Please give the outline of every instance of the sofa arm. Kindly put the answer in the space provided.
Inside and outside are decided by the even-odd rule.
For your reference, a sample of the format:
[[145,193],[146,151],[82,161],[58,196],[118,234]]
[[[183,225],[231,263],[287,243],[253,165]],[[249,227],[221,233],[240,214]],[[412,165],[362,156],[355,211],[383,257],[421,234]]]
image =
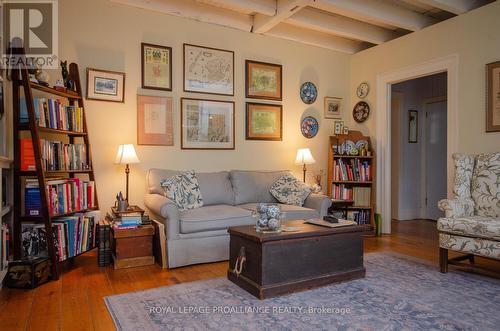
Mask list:
[[474,212],[474,203],[472,199],[468,198],[455,198],[453,199],[443,199],[438,202],[438,208],[445,212],[445,217],[450,218],[462,217],[473,216]]
[[178,237],[179,233],[179,212],[177,207],[175,203],[171,200],[162,195],[156,194],[146,194],[144,201],[145,205],[152,213],[165,219],[166,223],[166,233],[168,239],[174,239]]
[[328,209],[332,204],[332,203],[331,199],[327,196],[319,194],[315,194],[311,193],[307,198],[304,203],[304,207],[317,210],[321,218],[326,215],[328,214]]

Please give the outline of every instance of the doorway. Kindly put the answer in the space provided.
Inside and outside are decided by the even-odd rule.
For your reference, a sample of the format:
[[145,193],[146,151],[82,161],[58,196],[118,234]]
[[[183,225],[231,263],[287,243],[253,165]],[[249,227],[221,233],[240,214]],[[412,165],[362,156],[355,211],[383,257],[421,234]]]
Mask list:
[[399,220],[428,219],[436,220],[445,214],[437,208],[437,201],[447,197],[447,72],[407,80],[391,85],[391,166],[392,170],[391,183],[391,218]]

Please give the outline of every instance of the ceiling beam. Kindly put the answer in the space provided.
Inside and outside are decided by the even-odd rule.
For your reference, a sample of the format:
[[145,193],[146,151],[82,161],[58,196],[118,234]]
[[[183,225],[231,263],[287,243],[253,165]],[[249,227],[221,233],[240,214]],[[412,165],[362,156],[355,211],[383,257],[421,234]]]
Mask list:
[[392,39],[399,37],[397,33],[371,24],[356,20],[347,17],[334,14],[329,14],[313,9],[305,8],[300,11],[289,18],[285,20],[285,22],[295,26],[335,35],[347,38],[369,42],[375,44],[380,44]]
[[388,4],[384,2],[369,0],[316,0],[311,6],[330,12],[375,24],[389,25],[395,27],[403,28],[412,31],[416,31],[432,24],[437,23],[437,20],[401,7]]
[[257,33],[264,33],[276,26],[284,20],[289,17],[302,8],[316,0],[277,0],[276,13],[271,17],[260,14],[255,14],[253,20],[254,20],[252,32]]
[[263,14],[269,16],[273,16],[276,12],[276,0],[195,0],[198,2],[220,7],[246,14],[251,14],[258,13]]
[[416,0],[416,1],[424,4],[430,6],[458,15],[462,14],[475,8],[480,5],[477,1],[469,0]]
[[320,32],[302,29],[285,23],[281,23],[264,34],[266,35],[294,41],[302,43],[332,50],[350,54],[353,54],[365,48],[365,44],[360,42]]
[[113,2],[131,6],[138,8],[191,19],[202,22],[215,24],[250,32],[252,27],[252,17],[248,15],[237,13],[231,10],[216,7],[204,4],[202,4],[192,0],[170,0],[166,1],[158,0],[110,0]]

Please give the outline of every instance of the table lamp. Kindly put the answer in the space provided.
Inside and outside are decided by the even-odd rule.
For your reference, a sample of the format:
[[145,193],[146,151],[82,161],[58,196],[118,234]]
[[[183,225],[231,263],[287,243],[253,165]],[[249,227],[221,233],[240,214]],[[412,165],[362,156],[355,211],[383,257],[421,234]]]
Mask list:
[[305,184],[306,178],[306,164],[311,164],[315,163],[315,161],[313,157],[309,148],[301,148],[297,150],[297,156],[296,154],[295,164],[299,165],[303,165],[303,181]]
[[139,163],[140,161],[136,154],[135,149],[133,144],[124,144],[119,146],[118,151],[116,157],[115,164],[125,164],[126,182],[126,200],[128,203],[129,191],[129,175],[130,171],[129,164]]

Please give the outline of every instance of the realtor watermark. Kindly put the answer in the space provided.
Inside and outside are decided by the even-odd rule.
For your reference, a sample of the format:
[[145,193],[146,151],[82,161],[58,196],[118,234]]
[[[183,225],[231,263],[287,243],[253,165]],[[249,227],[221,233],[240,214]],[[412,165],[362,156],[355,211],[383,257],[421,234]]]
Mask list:
[[327,314],[346,315],[351,313],[351,309],[347,307],[319,306],[321,307],[309,306],[154,306],[146,308],[149,314],[219,314],[223,315],[232,314],[270,314],[274,315],[283,314]]
[[[0,0],[0,13],[2,20],[0,27],[1,31],[1,55],[0,68],[5,69],[16,68],[21,65],[29,68],[52,69],[58,69],[58,0]],[[24,47],[25,57],[18,54],[20,47]]]

